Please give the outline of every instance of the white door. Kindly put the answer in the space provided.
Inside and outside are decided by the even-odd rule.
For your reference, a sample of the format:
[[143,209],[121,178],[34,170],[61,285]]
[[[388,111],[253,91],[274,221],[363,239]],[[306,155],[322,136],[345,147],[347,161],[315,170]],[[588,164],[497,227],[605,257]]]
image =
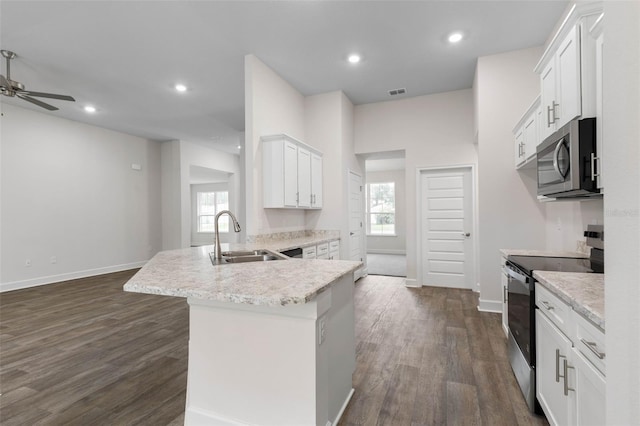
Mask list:
[[581,78],[580,45],[580,27],[576,26],[568,35],[561,45],[557,54],[557,75],[556,98],[559,105],[558,121],[557,126],[562,126],[581,114]]
[[555,61],[551,60],[549,64],[544,68],[541,74],[541,103],[543,118],[541,140],[543,140],[554,132],[556,128],[555,124],[557,115],[556,110],[556,74]]
[[[362,177],[354,172],[349,171],[349,260],[360,261],[364,261],[363,244],[363,216],[362,181]],[[363,268],[360,269],[353,274],[356,280],[363,275]]]
[[471,168],[424,171],[421,174],[421,245],[422,285],[473,289],[473,265],[474,261],[473,248],[473,210]]

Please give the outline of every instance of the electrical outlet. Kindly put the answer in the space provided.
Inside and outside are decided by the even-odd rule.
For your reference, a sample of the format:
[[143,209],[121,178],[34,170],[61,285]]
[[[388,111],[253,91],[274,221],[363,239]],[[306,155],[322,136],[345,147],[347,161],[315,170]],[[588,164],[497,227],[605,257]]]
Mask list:
[[57,257],[55,256],[51,256],[50,259],[50,263],[52,264],[56,264],[57,262]]
[[32,264],[31,259],[26,259],[25,262],[25,267],[30,267]]
[[319,320],[318,327],[318,344],[321,345],[324,341],[326,337],[326,318],[322,318]]

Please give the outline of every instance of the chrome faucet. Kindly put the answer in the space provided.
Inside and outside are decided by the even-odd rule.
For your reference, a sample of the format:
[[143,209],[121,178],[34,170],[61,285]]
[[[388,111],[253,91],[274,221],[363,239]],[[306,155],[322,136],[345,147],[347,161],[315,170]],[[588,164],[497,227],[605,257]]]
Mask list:
[[234,231],[239,232],[241,231],[241,227],[236,218],[232,212],[228,210],[223,210],[216,215],[214,220],[215,224],[215,259],[221,259],[222,257],[221,251],[221,247],[219,235],[219,217],[225,213],[229,215],[233,223]]

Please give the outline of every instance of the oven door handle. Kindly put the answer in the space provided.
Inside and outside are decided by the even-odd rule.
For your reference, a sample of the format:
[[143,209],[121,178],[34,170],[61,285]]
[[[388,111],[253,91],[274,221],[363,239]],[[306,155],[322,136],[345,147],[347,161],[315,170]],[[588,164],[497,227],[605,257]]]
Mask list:
[[507,267],[508,268],[505,268],[507,274],[511,277],[520,282],[524,283],[528,283],[529,281],[528,277],[522,274],[520,274],[512,269]]

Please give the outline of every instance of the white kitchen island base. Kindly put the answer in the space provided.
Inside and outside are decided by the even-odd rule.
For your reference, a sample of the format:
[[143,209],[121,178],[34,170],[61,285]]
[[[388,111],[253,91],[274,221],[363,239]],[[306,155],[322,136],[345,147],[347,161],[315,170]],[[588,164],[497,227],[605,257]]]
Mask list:
[[355,369],[355,348],[353,294],[353,273],[347,273],[307,303],[281,306],[268,306],[215,301],[189,297],[190,313],[190,331],[188,377],[185,425],[331,425],[336,424],[353,393],[352,376]]

